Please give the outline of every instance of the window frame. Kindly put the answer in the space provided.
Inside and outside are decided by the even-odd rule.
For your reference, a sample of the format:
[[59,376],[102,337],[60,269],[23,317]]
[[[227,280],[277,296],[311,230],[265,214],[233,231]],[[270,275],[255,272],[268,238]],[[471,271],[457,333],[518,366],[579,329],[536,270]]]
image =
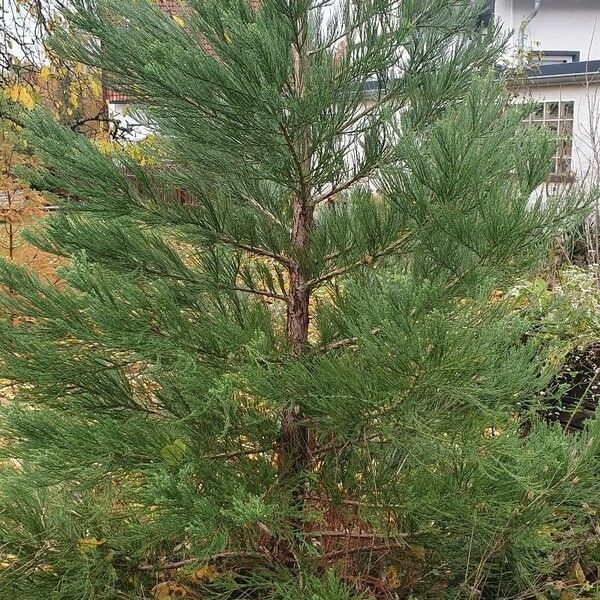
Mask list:
[[575,102],[571,100],[544,100],[534,102],[539,108],[524,119],[524,124],[536,126],[545,127],[555,132],[558,138],[557,150],[553,157],[553,161],[550,176],[550,181],[570,181],[574,179],[573,164],[575,109]]

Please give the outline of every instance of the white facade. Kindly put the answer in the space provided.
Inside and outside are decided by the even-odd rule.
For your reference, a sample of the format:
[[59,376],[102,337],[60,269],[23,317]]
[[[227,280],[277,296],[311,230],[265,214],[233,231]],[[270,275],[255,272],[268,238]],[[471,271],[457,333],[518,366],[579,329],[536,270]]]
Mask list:
[[127,102],[121,101],[108,103],[110,117],[119,123],[119,127],[128,130],[127,139],[130,141],[139,141],[145,138],[152,131],[147,127],[140,124],[140,119],[130,114],[131,109]]
[[[600,85],[593,83],[588,84],[582,83],[550,85],[532,85],[521,90],[521,98],[525,101],[560,103],[573,102],[574,112],[572,143],[570,158],[570,171],[573,178],[567,177],[567,183],[571,184],[575,181],[598,180],[600,173]],[[561,189],[560,182],[551,179],[548,185],[549,193],[558,193]]]
[[[543,103],[572,103],[573,122],[568,124],[569,149],[564,151],[568,158],[569,166],[548,185],[560,186],[555,181],[560,180],[570,182],[600,178],[600,0],[495,0],[495,18],[510,37],[506,60],[509,65],[518,65],[525,61],[531,66],[520,90],[521,99]],[[564,160],[557,158],[557,163],[566,164]],[[560,134],[566,135],[561,125]]]
[[527,16],[531,14],[535,6],[534,0],[495,0],[495,16],[507,32],[514,32],[510,42],[511,49],[515,50],[518,44],[519,32],[524,23],[525,41],[526,49],[554,51],[578,51],[581,61],[600,59],[600,0],[541,0],[537,14],[529,23],[525,24]]

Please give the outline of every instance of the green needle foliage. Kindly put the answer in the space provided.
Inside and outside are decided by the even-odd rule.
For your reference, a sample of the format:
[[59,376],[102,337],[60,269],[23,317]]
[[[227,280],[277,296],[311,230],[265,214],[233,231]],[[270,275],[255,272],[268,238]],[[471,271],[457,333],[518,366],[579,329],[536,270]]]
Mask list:
[[555,142],[519,126],[530,108],[515,106],[491,73],[503,43],[496,31],[476,29],[478,7],[465,0],[368,0],[333,3],[316,0],[262,0],[257,8],[242,0],[195,0],[182,12],[183,26],[145,0],[74,0],[66,14],[70,32],[57,32],[52,44],[64,56],[102,70],[110,87],[124,93],[156,137],[155,156],[142,166],[125,151],[106,152],[35,110],[27,124],[28,139],[45,167],[29,176],[61,206],[28,236],[39,247],[64,258],[60,286],[51,286],[12,264],[1,264],[0,376],[12,385],[15,398],[0,410],[3,464],[0,474],[0,596],[30,600],[225,598],[344,600],[366,598],[531,598],[560,593],[559,579],[585,590],[596,553],[600,439],[595,421],[578,437],[537,420],[532,400],[547,383],[543,351],[531,340],[527,318],[494,295],[536,267],[550,243],[585,207],[583,201],[532,203],[531,194],[546,177]]

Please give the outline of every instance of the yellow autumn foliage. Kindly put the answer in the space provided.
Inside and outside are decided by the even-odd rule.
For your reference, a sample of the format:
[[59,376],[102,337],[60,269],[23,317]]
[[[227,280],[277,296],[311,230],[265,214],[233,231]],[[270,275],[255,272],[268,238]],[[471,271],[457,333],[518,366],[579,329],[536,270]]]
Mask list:
[[38,76],[40,81],[44,82],[48,80],[50,76],[51,73],[50,68],[48,65],[43,65],[40,70]]
[[100,98],[102,95],[102,87],[100,82],[97,78],[93,77],[91,77],[88,84],[93,97],[96,98]]
[[12,101],[20,104],[27,110],[31,110],[35,104],[34,99],[32,95],[26,87],[18,84],[16,84],[7,88],[6,93],[7,97]]

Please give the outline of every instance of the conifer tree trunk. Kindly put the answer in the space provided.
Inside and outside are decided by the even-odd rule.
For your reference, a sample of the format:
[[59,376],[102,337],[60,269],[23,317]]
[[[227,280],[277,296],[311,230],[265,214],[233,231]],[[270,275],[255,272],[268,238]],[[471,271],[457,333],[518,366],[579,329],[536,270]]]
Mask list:
[[[313,222],[314,209],[310,189],[311,153],[311,134],[310,127],[306,127],[301,133],[295,145],[295,159],[298,166],[298,187],[292,198],[292,218],[291,241],[296,255],[288,269],[289,283],[289,297],[287,311],[287,334],[293,354],[300,355],[305,351],[308,341],[310,291],[302,258],[308,250],[310,232]],[[281,451],[280,476],[284,482],[286,478],[296,479],[307,466],[309,461],[308,446],[309,430],[303,419],[301,409],[296,399],[291,399],[290,403],[283,411],[281,423]],[[293,88],[300,99],[304,95],[310,60],[307,45],[307,13],[298,19],[293,49]],[[301,487],[296,484],[293,496],[299,506]]]
[[[308,464],[308,427],[302,423],[303,415],[296,399],[292,399],[289,405],[283,410],[281,426],[281,449],[280,478],[296,478]],[[305,351],[308,341],[309,311],[310,291],[308,287],[308,280],[300,264],[294,262],[289,269],[289,297],[287,313],[287,333],[293,353],[299,355]],[[295,246],[301,251],[306,249],[313,216],[313,208],[307,204],[301,197],[296,196],[293,201],[294,224],[292,234],[292,239]],[[298,501],[298,489],[295,495]]]

